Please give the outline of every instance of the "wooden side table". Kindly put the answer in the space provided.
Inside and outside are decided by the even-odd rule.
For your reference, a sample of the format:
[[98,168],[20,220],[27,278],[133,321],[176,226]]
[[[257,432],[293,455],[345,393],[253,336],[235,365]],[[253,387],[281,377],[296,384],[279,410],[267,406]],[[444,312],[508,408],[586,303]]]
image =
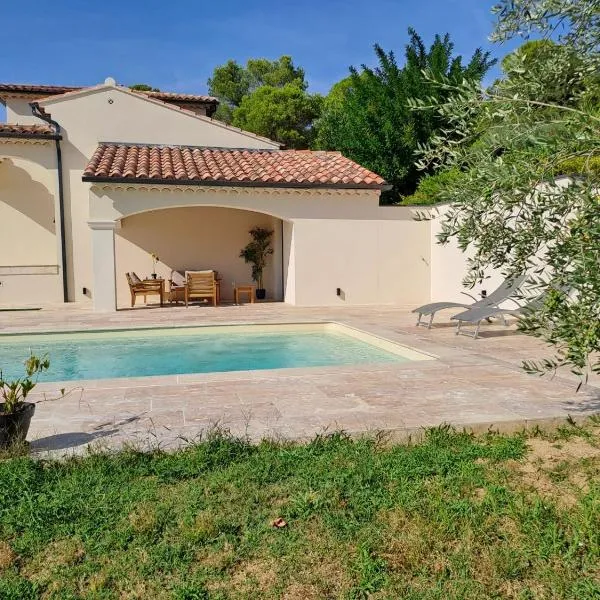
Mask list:
[[159,295],[160,300],[160,304],[161,308],[163,305],[165,294],[165,280],[162,278],[150,278],[142,280],[143,287],[147,290],[147,294],[144,294],[144,303],[147,304],[147,295],[155,294]]
[[239,285],[234,288],[234,300],[235,304],[240,304],[239,298],[241,294],[248,294],[249,299],[250,303],[254,303],[255,297],[255,286],[250,284],[245,285]]

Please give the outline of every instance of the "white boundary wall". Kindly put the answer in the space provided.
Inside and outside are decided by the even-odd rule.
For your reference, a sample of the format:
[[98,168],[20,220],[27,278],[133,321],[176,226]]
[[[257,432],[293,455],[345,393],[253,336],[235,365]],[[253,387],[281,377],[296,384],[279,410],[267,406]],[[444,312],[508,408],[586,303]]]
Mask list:
[[468,265],[467,260],[470,253],[463,253],[459,248],[455,240],[451,240],[448,244],[439,245],[437,237],[441,230],[441,222],[448,209],[448,204],[433,208],[427,207],[431,209],[432,220],[430,221],[431,251],[431,301],[446,301],[469,302],[470,298],[461,292],[466,292],[479,299],[483,290],[489,293],[498,287],[504,279],[500,273],[492,270],[487,271],[485,280],[470,289],[465,287],[462,282],[467,273]]

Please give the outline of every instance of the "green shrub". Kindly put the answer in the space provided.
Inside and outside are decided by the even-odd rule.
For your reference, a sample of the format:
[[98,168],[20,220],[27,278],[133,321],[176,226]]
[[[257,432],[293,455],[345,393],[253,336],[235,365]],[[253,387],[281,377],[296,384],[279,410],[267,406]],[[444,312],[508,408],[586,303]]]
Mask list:
[[446,186],[459,180],[464,176],[457,168],[439,172],[433,175],[428,175],[421,179],[415,192],[411,195],[405,196],[402,202],[403,205],[429,205],[442,203],[449,200],[445,194]]

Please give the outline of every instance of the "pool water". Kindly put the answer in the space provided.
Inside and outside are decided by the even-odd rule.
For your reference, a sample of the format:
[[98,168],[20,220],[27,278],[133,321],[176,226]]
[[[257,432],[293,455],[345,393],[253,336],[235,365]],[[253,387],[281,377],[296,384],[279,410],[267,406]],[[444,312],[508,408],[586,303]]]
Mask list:
[[18,336],[0,336],[0,366],[6,379],[22,376],[24,362],[31,352],[38,356],[47,355],[50,361],[50,369],[40,377],[40,381],[64,381],[233,371],[378,363],[405,362],[411,359],[343,333],[323,327],[291,330],[280,330],[257,326],[256,331],[249,327],[223,327],[220,333],[219,327],[158,330],[135,330],[112,332],[37,334]]

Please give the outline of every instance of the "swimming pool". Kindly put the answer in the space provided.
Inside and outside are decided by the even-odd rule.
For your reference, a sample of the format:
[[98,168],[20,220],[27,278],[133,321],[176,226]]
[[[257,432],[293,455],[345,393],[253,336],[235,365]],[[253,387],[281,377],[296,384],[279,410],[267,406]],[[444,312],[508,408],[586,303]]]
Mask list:
[[66,381],[251,370],[399,362],[431,359],[430,356],[348,327],[334,323],[308,324],[256,325],[190,327],[163,329],[138,329],[128,330],[0,336],[0,365],[5,377],[9,379],[23,375],[23,362],[31,352],[39,356],[48,355],[51,369],[41,377],[39,381]]

